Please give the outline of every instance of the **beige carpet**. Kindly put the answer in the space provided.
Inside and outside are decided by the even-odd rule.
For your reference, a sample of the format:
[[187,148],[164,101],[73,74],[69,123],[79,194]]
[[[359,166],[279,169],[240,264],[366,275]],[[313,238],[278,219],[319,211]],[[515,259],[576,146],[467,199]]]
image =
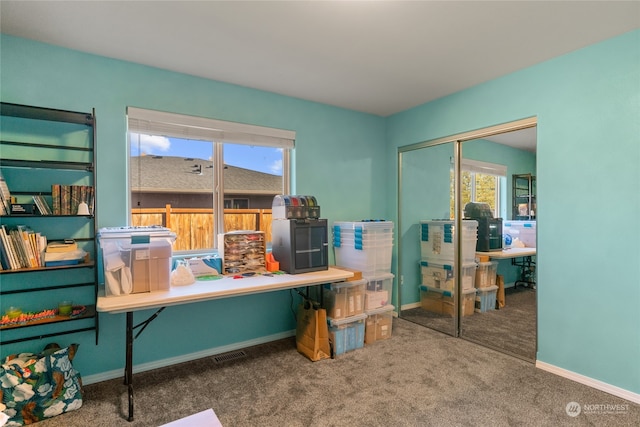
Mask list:
[[[452,338],[403,319],[394,319],[392,337],[344,354],[337,358],[311,362],[296,351],[294,339],[286,339],[245,349],[246,356],[219,363],[212,357],[134,375],[135,393],[135,421],[126,422],[127,394],[121,378],[87,386],[84,406],[76,411],[42,422],[38,427],[158,426],[213,407],[224,427],[341,426],[356,427],[365,426],[638,426],[640,406],[535,368],[532,364],[458,338]],[[566,407],[574,401],[583,408],[577,418],[567,415]],[[593,409],[595,404],[618,408],[613,414]]]

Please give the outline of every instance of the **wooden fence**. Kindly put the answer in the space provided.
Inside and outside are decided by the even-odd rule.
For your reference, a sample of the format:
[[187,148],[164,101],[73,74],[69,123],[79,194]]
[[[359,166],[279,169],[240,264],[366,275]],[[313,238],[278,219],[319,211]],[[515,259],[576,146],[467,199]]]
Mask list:
[[[213,247],[213,239],[216,238],[213,234],[214,214],[213,209],[201,208],[173,208],[168,204],[163,208],[132,209],[132,225],[138,226],[161,225],[171,229],[177,236],[173,251],[180,251],[204,249]],[[247,230],[264,231],[266,240],[271,242],[271,227],[272,213],[271,209],[224,209],[224,232],[239,230]]]

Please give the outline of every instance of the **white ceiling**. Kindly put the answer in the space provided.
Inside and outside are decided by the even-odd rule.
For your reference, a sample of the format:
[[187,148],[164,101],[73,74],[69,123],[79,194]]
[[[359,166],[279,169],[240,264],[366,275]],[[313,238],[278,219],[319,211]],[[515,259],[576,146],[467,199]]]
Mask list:
[[26,1],[0,0],[0,30],[4,33],[82,51],[382,116],[396,113],[640,27],[640,1],[550,1],[151,1]]

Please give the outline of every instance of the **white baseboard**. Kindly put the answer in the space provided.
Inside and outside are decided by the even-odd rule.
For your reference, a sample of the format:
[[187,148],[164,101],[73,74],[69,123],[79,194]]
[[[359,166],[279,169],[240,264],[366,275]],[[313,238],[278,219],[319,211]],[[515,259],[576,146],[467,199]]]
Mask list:
[[[212,348],[197,352],[151,362],[133,366],[133,374],[159,368],[165,367],[202,358],[220,354],[253,346],[294,336],[296,332],[295,330],[288,331],[228,345]],[[114,370],[100,373],[94,375],[82,376],[82,382],[86,385],[123,377],[124,367]]]
[[401,310],[406,310],[420,307],[421,306],[421,302],[414,302],[416,303],[412,303],[406,304],[401,306]]
[[640,394],[632,392],[586,376],[570,371],[555,366],[541,361],[536,361],[536,367],[559,376],[566,378],[593,388],[610,394],[630,401],[635,403],[640,404]]

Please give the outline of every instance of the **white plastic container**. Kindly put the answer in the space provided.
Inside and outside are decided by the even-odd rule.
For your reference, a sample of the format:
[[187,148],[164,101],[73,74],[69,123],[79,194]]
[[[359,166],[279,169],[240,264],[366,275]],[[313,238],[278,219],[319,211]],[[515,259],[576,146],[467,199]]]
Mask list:
[[364,277],[374,277],[391,271],[391,266],[393,243],[393,221],[362,221],[360,222],[335,222],[333,226],[333,242],[336,264],[361,271]]
[[515,220],[503,221],[503,236],[506,240],[508,235],[512,241],[517,238],[527,247],[536,248],[536,221]]
[[[438,259],[428,258],[420,260],[420,264],[422,279],[422,284],[434,288],[453,291],[455,286],[455,267],[453,262],[442,261]],[[462,277],[461,282],[463,290],[474,289],[474,285],[476,274],[476,262],[465,263],[462,267]]]
[[389,305],[391,301],[393,289],[393,283],[394,275],[390,273],[385,273],[372,277],[367,277],[364,279],[366,283],[365,290],[365,311],[376,309]]
[[[446,261],[453,261],[455,256],[455,243],[456,239],[455,230],[455,223],[451,220],[422,220],[419,229],[420,234],[421,254],[421,258],[429,258],[438,259]],[[469,263],[474,261],[477,241],[477,236],[478,222],[475,220],[462,220],[462,262]]]
[[108,227],[100,229],[97,235],[102,257],[105,281],[105,295],[109,297],[128,294],[166,290],[170,288],[172,245],[176,237],[168,228],[160,227]]

